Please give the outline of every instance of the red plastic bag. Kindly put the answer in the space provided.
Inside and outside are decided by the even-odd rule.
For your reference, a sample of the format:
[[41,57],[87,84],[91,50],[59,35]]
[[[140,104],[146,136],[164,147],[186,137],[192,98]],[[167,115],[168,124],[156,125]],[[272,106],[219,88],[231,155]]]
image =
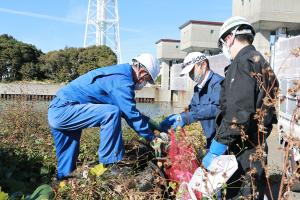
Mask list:
[[177,182],[179,185],[184,182],[188,183],[192,177],[195,171],[199,166],[194,149],[190,143],[186,141],[186,135],[184,129],[181,129],[177,139],[176,140],[176,135],[173,129],[171,129],[170,132],[170,144],[169,148],[168,157],[172,165],[165,169],[166,174],[170,180],[170,181]]

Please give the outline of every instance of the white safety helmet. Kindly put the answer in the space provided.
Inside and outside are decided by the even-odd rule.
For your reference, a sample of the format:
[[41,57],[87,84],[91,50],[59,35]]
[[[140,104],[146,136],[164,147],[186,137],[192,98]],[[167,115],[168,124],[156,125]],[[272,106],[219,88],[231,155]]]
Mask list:
[[201,62],[205,60],[207,60],[207,58],[203,53],[199,52],[192,52],[190,53],[186,56],[182,65],[182,70],[180,74],[181,76],[185,74],[187,74],[193,69],[194,65]]
[[149,73],[152,79],[152,80],[149,81],[150,84],[154,84],[154,83],[157,78],[160,71],[160,66],[158,60],[150,54],[146,53],[143,53],[136,57],[131,60],[136,61],[138,62],[144,66],[146,66],[145,67]]
[[241,34],[251,34],[254,36],[255,36],[255,32],[254,28],[251,24],[246,18],[239,16],[234,16],[225,21],[220,30],[218,41],[218,46],[221,47],[222,45],[222,40],[230,33],[234,30],[234,28],[238,29],[240,26],[245,25],[246,25],[246,28],[244,30],[238,31],[235,33],[236,35]]

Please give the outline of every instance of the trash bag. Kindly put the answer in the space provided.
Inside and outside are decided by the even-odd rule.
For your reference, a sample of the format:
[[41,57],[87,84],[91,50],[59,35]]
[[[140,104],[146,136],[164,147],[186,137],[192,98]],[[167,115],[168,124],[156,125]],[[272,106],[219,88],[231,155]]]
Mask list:
[[198,161],[197,160],[195,151],[191,144],[184,138],[186,138],[186,134],[184,130],[185,129],[178,128],[176,133],[172,128],[170,131],[170,144],[168,152],[168,156],[170,166],[165,167],[165,172],[167,176],[170,181],[175,182],[179,185],[184,182],[189,182],[193,175],[195,170],[199,167]]

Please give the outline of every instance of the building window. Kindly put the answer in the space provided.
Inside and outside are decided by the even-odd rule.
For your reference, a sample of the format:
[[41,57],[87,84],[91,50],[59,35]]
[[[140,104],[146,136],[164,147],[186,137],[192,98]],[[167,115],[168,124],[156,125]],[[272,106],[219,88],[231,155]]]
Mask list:
[[241,0],[242,6],[244,6],[244,0]]
[[210,33],[213,34],[214,32],[214,30],[210,30]]
[[176,49],[177,48],[180,46],[176,45]]

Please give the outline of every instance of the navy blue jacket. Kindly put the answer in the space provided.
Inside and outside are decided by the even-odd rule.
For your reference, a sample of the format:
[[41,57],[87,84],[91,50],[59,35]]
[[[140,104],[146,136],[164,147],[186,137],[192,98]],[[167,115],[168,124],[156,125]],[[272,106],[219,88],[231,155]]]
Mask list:
[[81,76],[74,80],[57,92],[56,96],[70,102],[83,104],[87,103],[102,104],[108,104],[117,106],[120,109],[122,116],[133,129],[140,135],[149,140],[153,140],[154,136],[148,125],[149,118],[141,114],[136,107],[133,76],[132,75],[133,71],[132,66],[128,64],[124,64],[111,66],[95,69]]
[[185,124],[190,124],[196,121],[200,121],[203,130],[208,140],[212,139],[215,135],[216,131],[215,119],[219,111],[219,103],[221,87],[221,83],[224,78],[218,74],[211,72],[205,84],[200,90],[197,84],[194,88],[194,94],[190,103],[188,112],[181,113],[181,117]]

